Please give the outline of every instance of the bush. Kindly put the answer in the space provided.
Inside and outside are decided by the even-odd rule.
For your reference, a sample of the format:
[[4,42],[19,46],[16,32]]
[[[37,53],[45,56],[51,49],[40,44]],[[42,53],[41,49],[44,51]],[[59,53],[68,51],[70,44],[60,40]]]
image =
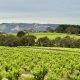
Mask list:
[[15,47],[20,45],[20,39],[18,37],[10,35],[6,35],[8,36],[5,36],[4,45],[7,46],[13,47],[14,46]]
[[15,70],[13,71],[9,71],[7,76],[8,80],[18,80],[19,76],[20,78],[21,72],[19,70]]
[[8,72],[8,71],[10,67],[10,65],[6,63],[5,62],[4,67],[6,72]]
[[51,46],[50,44],[51,47],[55,47],[55,40],[53,40],[55,39],[51,40]]
[[47,37],[42,37],[44,38],[39,38],[36,43],[37,43],[38,46],[42,46],[47,47],[51,46],[51,40]]
[[34,46],[35,45],[35,41],[36,37],[32,35],[28,35],[21,38],[21,40],[22,46]]
[[65,36],[67,37],[62,38],[60,42],[60,46],[63,47],[67,47],[68,48],[73,47],[74,43],[73,45],[74,39],[75,38],[70,38],[70,36]]
[[19,31],[17,34],[18,37],[23,37],[25,34],[25,32],[23,31]]
[[0,46],[8,46],[12,47],[21,46],[34,46],[34,45],[48,47],[61,47],[74,48],[80,48],[80,39],[76,39],[72,38],[69,36],[63,37],[65,38],[56,37],[55,39],[51,40],[47,37],[44,37],[40,38],[35,42],[36,37],[33,35],[28,35],[21,37],[21,38],[16,36],[10,35],[0,35]]
[[5,39],[5,35],[0,35],[0,46],[4,46],[5,44],[4,43]]
[[44,80],[45,77],[48,72],[48,70],[46,66],[39,66],[39,67],[31,73],[34,75],[34,79],[37,80]]
[[56,37],[58,38],[55,38],[54,42],[56,47],[60,47],[61,37]]
[[73,34],[79,34],[79,29],[77,27],[71,26],[67,28],[66,29],[66,33]]
[[79,48],[80,48],[80,39],[76,40],[75,39],[74,45],[75,49],[76,47]]

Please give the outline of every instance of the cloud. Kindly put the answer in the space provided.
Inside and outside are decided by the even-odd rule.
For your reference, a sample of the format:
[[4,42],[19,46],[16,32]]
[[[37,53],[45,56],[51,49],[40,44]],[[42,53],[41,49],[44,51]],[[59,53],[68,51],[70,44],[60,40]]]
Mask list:
[[62,23],[66,22],[64,23],[71,23],[69,22],[74,23],[79,23],[80,19],[79,20],[80,16],[80,0],[0,0],[0,21],[3,22],[24,22],[22,21],[27,22],[40,22],[38,21],[43,22],[49,22],[47,21],[51,22],[55,23],[55,22],[59,23],[63,22]]

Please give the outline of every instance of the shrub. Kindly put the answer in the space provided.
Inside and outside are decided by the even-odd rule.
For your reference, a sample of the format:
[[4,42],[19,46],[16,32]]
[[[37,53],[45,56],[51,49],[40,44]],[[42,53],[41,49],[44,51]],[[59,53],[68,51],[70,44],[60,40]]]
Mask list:
[[47,37],[42,37],[44,38],[39,38],[36,43],[37,43],[38,46],[42,46],[47,47],[51,46],[51,40]]
[[18,80],[18,78],[19,78],[21,74],[20,70],[15,70],[13,71],[9,71],[7,76],[8,80]]
[[63,38],[62,38],[60,42],[60,46],[63,47],[67,47],[68,48],[72,47],[73,43],[73,40],[75,39],[71,38],[69,37],[71,36],[67,36]]
[[8,36],[5,36],[4,45],[7,46],[11,46],[9,47],[15,46],[13,47],[18,46],[20,45],[20,41],[18,37],[10,35],[6,35]]
[[59,76],[56,75],[58,74],[52,73],[50,75],[49,73],[46,80],[60,80]]
[[73,34],[79,34],[79,29],[77,27],[71,26],[67,28],[66,29],[66,33]]
[[56,47],[60,47],[61,37],[56,37],[58,38],[55,38],[54,42]]
[[34,75],[34,79],[37,80],[44,80],[45,77],[48,72],[48,71],[47,67],[43,66],[39,66],[36,71],[35,69],[32,73]]
[[29,35],[25,36],[21,38],[21,42],[23,46],[34,46],[35,45],[35,41],[36,37],[32,35]]
[[79,48],[80,48],[80,39],[76,40],[75,39],[74,45],[75,49],[76,47]]
[[80,39],[76,39],[72,38],[69,36],[63,37],[65,38],[57,37],[55,39],[51,40],[47,37],[44,37],[40,38],[35,42],[36,37],[33,35],[26,35],[22,37],[21,38],[16,36],[10,35],[0,35],[0,46],[8,46],[12,47],[21,46],[34,46],[34,45],[48,47],[61,47],[74,48],[80,48]]
[[0,46],[4,46],[5,36],[6,35],[0,35]]
[[51,46],[50,44],[51,47],[55,47],[55,40],[53,40],[55,39],[51,40]]
[[8,72],[9,68],[10,68],[9,64],[7,64],[5,63],[4,67],[6,72]]

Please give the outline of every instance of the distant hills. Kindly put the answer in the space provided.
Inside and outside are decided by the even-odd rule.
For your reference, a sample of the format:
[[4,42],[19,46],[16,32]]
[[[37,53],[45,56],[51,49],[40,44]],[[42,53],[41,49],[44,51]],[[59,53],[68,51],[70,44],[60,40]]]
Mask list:
[[11,33],[15,33],[19,31],[24,30],[32,29],[37,32],[46,31],[46,28],[51,27],[49,28],[56,29],[58,26],[58,24],[45,24],[31,23],[4,23],[0,24],[0,32]]

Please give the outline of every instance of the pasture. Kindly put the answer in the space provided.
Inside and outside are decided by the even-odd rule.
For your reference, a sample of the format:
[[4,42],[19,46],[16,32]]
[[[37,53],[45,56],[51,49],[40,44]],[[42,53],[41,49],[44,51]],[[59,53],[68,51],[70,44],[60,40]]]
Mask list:
[[38,38],[45,37],[46,36],[51,39],[55,39],[57,37],[61,37],[62,38],[66,36],[74,37],[75,38],[80,39],[80,36],[74,34],[70,35],[72,34],[60,33],[54,33],[56,32],[52,33],[46,33],[41,32],[37,33],[29,33],[37,37]]

